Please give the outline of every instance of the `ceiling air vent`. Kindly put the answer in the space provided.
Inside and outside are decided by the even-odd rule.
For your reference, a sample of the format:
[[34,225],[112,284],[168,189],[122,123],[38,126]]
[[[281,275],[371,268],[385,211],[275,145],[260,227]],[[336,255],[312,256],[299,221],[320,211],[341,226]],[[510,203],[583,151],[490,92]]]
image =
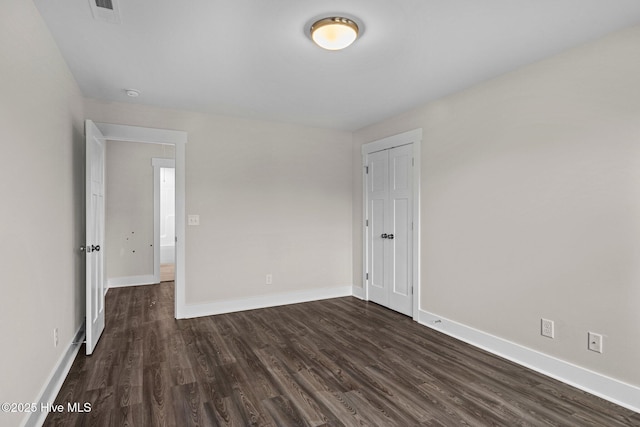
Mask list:
[[96,6],[100,8],[104,8],[106,9],[113,10],[113,4],[111,0],[95,0]]
[[118,0],[89,0],[89,1],[94,19],[100,21],[117,24],[120,24],[121,22],[118,4]]

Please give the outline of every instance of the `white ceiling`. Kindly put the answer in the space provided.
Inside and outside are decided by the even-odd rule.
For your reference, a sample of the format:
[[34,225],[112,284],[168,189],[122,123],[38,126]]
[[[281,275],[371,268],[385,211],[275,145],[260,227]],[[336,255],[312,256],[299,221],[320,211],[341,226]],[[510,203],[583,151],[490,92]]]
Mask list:
[[[119,0],[121,25],[94,20],[88,0],[34,0],[85,96],[103,100],[127,102],[348,130],[354,130],[572,47],[598,38],[610,32],[640,23],[640,0],[210,0]],[[354,18],[363,29],[361,37],[350,48],[337,52],[325,51],[313,45],[307,33],[313,20],[334,14]],[[123,88],[135,88],[143,93],[138,99],[127,98]]]

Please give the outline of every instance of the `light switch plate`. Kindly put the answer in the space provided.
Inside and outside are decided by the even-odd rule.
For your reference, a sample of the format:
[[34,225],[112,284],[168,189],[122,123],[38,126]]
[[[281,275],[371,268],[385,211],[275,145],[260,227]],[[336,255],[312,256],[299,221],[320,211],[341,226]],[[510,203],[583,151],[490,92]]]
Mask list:
[[199,219],[199,215],[188,215],[188,225],[193,226],[198,226],[200,223]]

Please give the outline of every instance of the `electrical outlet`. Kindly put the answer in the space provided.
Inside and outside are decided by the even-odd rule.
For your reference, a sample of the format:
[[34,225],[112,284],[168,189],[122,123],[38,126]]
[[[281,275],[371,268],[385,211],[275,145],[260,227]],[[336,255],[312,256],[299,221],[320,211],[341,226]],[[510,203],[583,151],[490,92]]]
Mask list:
[[58,328],[54,328],[53,332],[54,346],[55,347],[59,346],[58,345],[59,340],[58,333]]
[[588,332],[588,349],[595,352],[602,353],[603,351],[603,336],[600,334],[595,333],[591,332]]
[[547,337],[554,339],[554,321],[542,318],[541,321],[541,335]]
[[272,285],[273,281],[273,277],[272,274],[266,274],[266,285]]

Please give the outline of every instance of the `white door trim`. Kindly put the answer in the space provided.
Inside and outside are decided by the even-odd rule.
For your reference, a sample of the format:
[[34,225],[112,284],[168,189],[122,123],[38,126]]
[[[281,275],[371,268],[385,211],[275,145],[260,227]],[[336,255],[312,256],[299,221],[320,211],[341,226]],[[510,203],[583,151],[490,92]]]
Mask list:
[[186,210],[185,197],[186,155],[186,145],[189,133],[183,131],[169,130],[123,125],[100,123],[95,124],[104,135],[105,139],[115,141],[166,144],[175,145],[175,171],[176,177],[175,188],[176,218],[175,223],[176,239],[175,292],[175,318],[184,318],[185,308],[185,291],[186,285],[185,276]]
[[362,225],[363,229],[363,267],[362,276],[365,301],[369,299],[369,292],[366,274],[368,269],[367,260],[367,250],[368,246],[366,225],[367,213],[367,176],[365,167],[368,154],[412,143],[414,164],[413,171],[413,221],[414,225],[412,233],[413,242],[412,255],[413,314],[413,320],[418,321],[420,305],[420,211],[420,167],[421,145],[423,130],[419,128],[371,142],[362,145],[361,151],[362,155],[363,209]]
[[175,159],[167,158],[152,158],[154,189],[153,197],[154,203],[154,283],[159,283],[160,281],[161,244],[160,239],[160,225],[161,221],[160,214],[161,207],[160,206],[160,178],[161,168],[175,168]]

